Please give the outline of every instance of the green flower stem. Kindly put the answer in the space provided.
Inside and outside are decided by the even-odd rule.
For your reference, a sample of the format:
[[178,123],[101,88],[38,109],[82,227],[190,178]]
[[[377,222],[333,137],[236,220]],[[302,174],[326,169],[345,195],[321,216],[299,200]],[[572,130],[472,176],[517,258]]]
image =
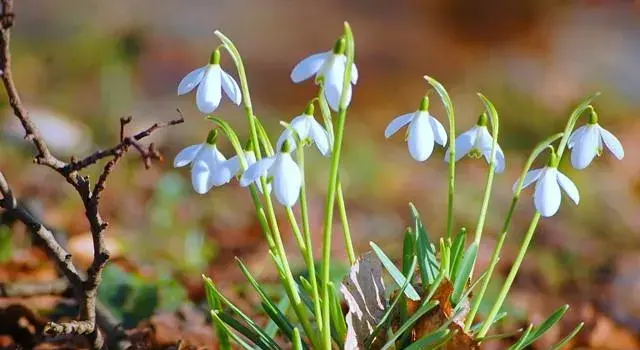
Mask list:
[[[348,219],[341,182],[338,176],[337,189],[337,194],[338,208],[342,225],[345,247],[350,264],[354,264],[356,260],[355,252],[353,246]],[[334,135],[333,125],[331,116],[331,112],[325,97],[324,94],[324,85],[321,83],[317,98],[319,102],[321,112],[324,124],[330,139],[330,144],[333,145]]]
[[[530,169],[538,155],[546,149],[551,144],[563,136],[563,133],[558,133],[544,140],[536,146],[530,155],[522,171],[515,189],[513,198],[499,238],[493,251],[489,266],[486,272],[486,277],[483,282],[480,290],[474,300],[465,322],[465,330],[469,331],[483,299],[494,271],[499,260],[501,250],[509,230],[515,209],[521,194],[524,177]],[[498,311],[494,315],[485,319],[484,325],[491,325]]]
[[338,174],[343,137],[347,111],[346,104],[346,94],[344,93],[349,87],[352,67],[354,60],[354,45],[353,36],[349,24],[345,22],[345,35],[347,43],[346,54],[347,58],[343,83],[342,94],[340,100],[335,136],[332,153],[332,159],[329,177],[328,190],[326,200],[323,233],[322,237],[323,241],[321,274],[323,309],[322,317],[323,323],[321,328],[322,336],[322,349],[328,350],[332,349],[330,321],[330,302],[329,304],[330,280],[331,251],[333,215],[336,193],[338,182]]
[[298,164],[302,174],[302,184],[300,196],[300,207],[302,219],[303,234],[305,239],[305,243],[307,248],[307,252],[304,256],[308,272],[308,276],[311,286],[315,317],[318,325],[322,325],[322,315],[321,302],[313,254],[311,232],[309,221],[309,215],[306,191],[305,169],[304,154],[304,150],[300,145],[297,152],[296,152]]
[[301,231],[294,213],[291,208],[286,208],[286,213],[292,229],[293,233],[302,256],[306,256],[308,249]]
[[532,219],[515,261],[504,283],[496,301],[490,311],[481,329],[478,334],[479,339],[485,337],[492,325],[493,321],[498,313],[504,302],[511,286],[515,278],[526,253],[529,245],[533,236],[541,215],[537,210]]
[[337,187],[337,199],[338,209],[340,217],[342,223],[343,233],[346,251],[350,264],[351,265],[355,264],[356,258],[353,246],[346,208],[341,183],[338,178]]

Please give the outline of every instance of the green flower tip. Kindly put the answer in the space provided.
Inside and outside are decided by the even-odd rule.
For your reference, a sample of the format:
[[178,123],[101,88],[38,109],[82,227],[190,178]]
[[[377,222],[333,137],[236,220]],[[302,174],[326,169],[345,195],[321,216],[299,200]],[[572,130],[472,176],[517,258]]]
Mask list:
[[343,35],[343,37],[340,37],[335,43],[332,51],[333,51],[334,54],[344,54],[346,50],[346,40]]
[[558,161],[558,157],[553,146],[549,145],[548,147],[550,151],[550,154],[547,162],[547,166],[550,167],[557,167]]
[[215,145],[217,140],[218,134],[218,129],[212,129],[209,133],[207,137],[206,142],[211,145]]
[[313,116],[315,111],[314,102],[313,100],[309,102],[305,109],[304,113],[305,115],[309,115]]
[[209,63],[212,64],[219,64],[220,62],[220,51],[218,48],[212,52],[210,58]]
[[288,153],[291,151],[292,147],[291,143],[290,145],[290,140],[288,137],[283,143],[280,151],[282,152],[280,153]]
[[429,105],[429,97],[425,95],[421,100],[419,110],[424,112],[428,111]]
[[478,126],[486,127],[488,124],[488,116],[486,113],[482,113],[479,117],[477,123]]
[[245,144],[243,148],[246,151],[253,151],[254,146],[253,141],[250,137],[247,142]]
[[598,122],[598,115],[594,108],[590,105],[589,104],[588,108],[591,113],[590,113],[588,121],[588,124],[597,124]]

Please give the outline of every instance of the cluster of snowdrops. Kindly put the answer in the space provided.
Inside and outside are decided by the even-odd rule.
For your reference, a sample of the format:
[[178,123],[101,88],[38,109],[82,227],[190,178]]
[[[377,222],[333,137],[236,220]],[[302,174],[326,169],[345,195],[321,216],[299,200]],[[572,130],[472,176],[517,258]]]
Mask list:
[[[390,138],[406,127],[405,137],[411,157],[420,163],[430,158],[436,144],[446,148],[444,160],[449,164],[447,228],[439,241],[430,242],[427,229],[414,206],[410,207],[413,221],[404,234],[402,267],[398,268],[377,245],[371,243],[374,260],[369,253],[356,255],[353,248],[339,173],[343,134],[352,92],[358,81],[358,71],[354,59],[355,46],[349,25],[345,23],[345,30],[330,50],[310,55],[299,62],[290,73],[294,84],[312,80],[318,87],[317,94],[301,107],[302,113],[288,122],[282,122],[283,129],[274,146],[261,121],[254,114],[242,57],[232,41],[221,33],[215,32],[221,43],[212,53],[207,64],[188,73],[178,85],[178,95],[195,92],[196,106],[213,125],[204,142],[184,148],[175,158],[174,167],[190,166],[193,189],[201,195],[238,177],[240,185],[248,188],[285,293],[281,299],[267,294],[239,259],[240,268],[260,297],[264,313],[269,317],[269,325],[260,325],[224,297],[211,278],[204,277],[213,320],[221,348],[230,348],[231,341],[244,348],[280,349],[286,341],[294,348],[332,349],[335,345],[346,349],[401,348],[430,348],[456,341],[462,334],[468,341],[467,347],[472,349],[488,339],[490,328],[503,316],[500,311],[531,240],[540,217],[550,217],[558,212],[563,190],[576,205],[580,198],[576,185],[558,169],[565,148],[571,149],[571,165],[577,169],[584,169],[607,148],[618,160],[624,157],[623,147],[614,135],[599,125],[598,115],[591,104],[595,95],[584,100],[572,113],[564,131],[548,138],[535,147],[522,174],[513,186],[514,197],[487,271],[474,271],[478,245],[482,236],[494,175],[504,171],[507,162],[498,142],[499,120],[497,110],[487,98],[478,94],[486,109],[470,129],[456,136],[454,109],[446,89],[435,79],[425,75],[428,88],[436,92],[445,108],[449,130],[429,111],[430,100],[425,92],[414,111],[395,117],[385,130],[385,137]],[[536,211],[510,272],[482,321],[476,319],[480,303],[487,303],[485,293],[496,266],[521,190],[535,182],[533,198]],[[477,225],[473,234],[454,227],[455,163],[466,156],[485,159],[488,164],[487,180]],[[305,185],[304,154],[308,146],[313,146],[330,161],[322,232],[311,232]],[[339,287],[334,285],[330,267],[332,237],[336,207],[351,270]],[[304,275],[294,275],[283,244],[273,197],[281,204],[306,266]],[[242,141],[226,121],[211,115],[220,104],[224,94],[234,105],[243,105],[249,128],[249,139]],[[534,341],[559,320],[567,308],[563,307],[541,324],[521,331],[519,340],[512,348],[521,349]],[[442,325],[418,336],[411,330],[421,319],[435,313],[444,313]],[[234,63],[240,83],[220,66],[222,53],[228,53]],[[398,286],[397,294],[385,292],[380,265]],[[235,154],[228,158],[216,147],[222,135],[232,144]],[[317,260],[311,247],[313,234],[322,234],[322,256]],[[446,302],[433,298],[446,282],[453,290]],[[534,162],[545,152],[549,154],[543,167],[530,171]],[[407,301],[419,302],[420,307],[412,313],[407,310]],[[580,330],[579,326],[556,346],[565,344]],[[343,298],[350,310],[345,316],[339,306]],[[574,129],[581,116],[586,116],[587,124]],[[445,303],[451,303],[452,313],[445,310]],[[300,207],[297,215],[291,208]]]

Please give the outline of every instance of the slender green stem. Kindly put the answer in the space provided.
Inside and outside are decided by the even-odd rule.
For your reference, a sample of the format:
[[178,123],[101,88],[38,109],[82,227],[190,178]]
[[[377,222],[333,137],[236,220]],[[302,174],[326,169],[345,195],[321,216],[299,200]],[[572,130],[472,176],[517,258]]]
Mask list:
[[498,313],[504,302],[511,286],[515,278],[529,246],[540,218],[541,216],[537,210],[533,217],[526,234],[515,261],[499,293],[496,301],[491,309],[483,326],[478,334],[479,338],[485,337],[492,325],[494,319]]
[[343,233],[346,251],[349,260],[351,265],[352,265],[356,262],[356,258],[353,246],[346,208],[341,183],[338,179],[337,190],[337,197],[338,209],[340,217],[342,223]]
[[296,218],[294,213],[291,208],[286,208],[287,217],[290,223],[296,242],[301,253],[303,257],[307,255],[307,251],[308,249]]
[[311,231],[310,227],[308,205],[306,191],[305,168],[304,153],[304,149],[300,146],[296,152],[298,164],[302,174],[302,184],[300,196],[300,207],[302,219],[303,234],[307,250],[306,254],[304,256],[308,272],[308,276],[311,286],[312,297],[314,305],[314,311],[316,319],[318,325],[322,325],[321,303],[313,253]]
[[335,136],[333,145],[327,197],[326,196],[325,213],[323,231],[323,242],[321,274],[323,308],[322,344],[322,348],[326,350],[331,350],[330,305],[329,300],[330,287],[331,243],[333,216],[338,178],[339,165],[345,124],[347,111],[346,100],[347,96],[345,92],[350,86],[351,72],[354,59],[354,42],[349,24],[345,22],[346,52],[347,57],[342,93],[340,100]]

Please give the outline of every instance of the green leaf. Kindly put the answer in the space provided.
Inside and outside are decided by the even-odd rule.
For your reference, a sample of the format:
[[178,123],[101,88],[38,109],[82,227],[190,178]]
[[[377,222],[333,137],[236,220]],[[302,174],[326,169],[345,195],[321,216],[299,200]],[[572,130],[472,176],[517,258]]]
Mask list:
[[223,328],[235,342],[239,345],[244,349],[249,350],[253,350],[253,348],[248,344],[240,337],[234,333],[229,330],[227,326],[221,318],[220,318],[218,313],[221,311],[213,310],[210,313],[214,322],[218,325],[216,326]]
[[454,280],[454,286],[453,291],[451,297],[452,302],[456,305],[459,303],[463,294],[465,286],[470,276],[470,274],[476,259],[478,247],[478,245],[474,242],[468,249],[466,253],[464,254],[464,258]]
[[462,227],[454,239],[451,248],[451,276],[456,276],[459,268],[461,264],[460,264],[464,256],[464,248],[466,244],[467,233],[466,228]]
[[[484,321],[482,321],[471,327],[470,330],[471,333],[474,333],[480,330],[484,324]],[[496,323],[505,317],[508,313],[504,311],[498,314],[493,321],[492,324],[494,324]]]
[[347,330],[347,326],[345,320],[345,316],[342,311],[340,300],[340,298],[333,282],[329,282],[329,291],[331,319],[332,335],[337,344],[338,344],[339,348],[343,348],[343,343],[346,336]]
[[552,348],[552,350],[559,350],[563,349],[566,344],[577,335],[579,331],[583,328],[585,322],[581,322],[572,332],[555,345]]
[[[222,307],[219,296],[215,288],[212,280],[206,276],[202,275],[204,282],[205,290],[206,294],[207,302],[211,311],[222,311]],[[226,328],[221,326],[218,322],[214,322],[216,332],[218,336],[218,340],[219,346],[221,350],[231,350],[230,340],[230,336]]]
[[431,349],[435,348],[434,344],[435,345],[447,339],[448,336],[451,331],[448,329],[443,329],[445,330],[440,330],[433,332],[427,336],[423,337],[404,349],[405,350],[418,350],[427,349],[431,348]]
[[530,324],[525,331],[521,337],[516,343],[509,347],[509,350],[517,350],[525,347],[523,345],[527,340],[528,336],[530,335],[533,328],[533,324]]
[[[264,330],[268,337],[275,338],[276,334],[278,330],[278,327],[274,320],[270,318]],[[283,314],[286,314],[288,309],[290,306],[290,302],[288,298],[287,298],[285,293],[276,305],[278,310]]]
[[292,342],[293,350],[301,350],[303,349],[300,334],[297,328],[294,328],[293,337]]
[[239,333],[243,335],[261,349],[281,350],[282,348],[270,339],[266,338],[254,330],[249,328],[231,316],[226,314],[222,312],[217,312],[220,319],[230,327],[235,330]]
[[393,335],[381,349],[385,350],[393,346],[396,340],[400,338],[404,333],[412,327],[415,322],[416,322],[423,316],[439,304],[438,301],[430,301],[423,304]]
[[[379,247],[375,243],[369,242],[371,247],[380,260],[382,264],[397,284],[399,286],[403,286],[407,279]],[[403,293],[410,299],[416,301],[421,299],[419,295],[410,283],[409,283]]]
[[531,344],[538,339],[558,322],[563,316],[569,308],[569,305],[564,305],[558,309],[537,327],[534,328],[530,335],[528,335],[526,339],[521,346],[515,349],[522,349]]
[[428,233],[421,220],[420,215],[415,206],[411,203],[409,203],[410,208],[414,225],[413,230],[417,236],[416,252],[418,257],[418,265],[420,269],[422,282],[425,287],[432,284],[439,274],[439,266],[435,250],[430,242]]
[[403,249],[402,272],[404,275],[408,275],[412,265],[412,263],[416,254],[415,249],[416,242],[416,238],[411,228],[406,228],[404,235]]

